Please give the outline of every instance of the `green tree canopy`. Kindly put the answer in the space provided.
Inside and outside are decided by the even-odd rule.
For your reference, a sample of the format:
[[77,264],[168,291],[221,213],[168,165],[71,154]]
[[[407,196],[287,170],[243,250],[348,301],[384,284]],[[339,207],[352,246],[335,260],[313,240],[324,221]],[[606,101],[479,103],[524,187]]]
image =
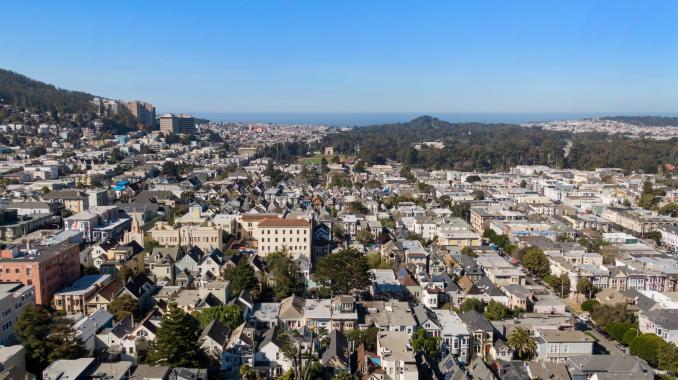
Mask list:
[[429,358],[435,360],[440,360],[440,346],[441,338],[432,336],[428,337],[425,330],[419,327],[410,339],[410,342],[414,351],[418,352],[421,351]]
[[361,244],[366,245],[374,241],[374,235],[367,229],[360,229],[356,234],[356,240],[360,242]]
[[199,367],[199,356],[200,348],[198,338],[199,323],[194,318],[177,307],[176,303],[171,303],[167,311],[163,317],[160,327],[156,330],[156,338],[150,345],[147,360],[150,364],[157,365],[164,365],[172,367],[185,367],[194,368]]
[[51,362],[61,359],[74,359],[80,357],[83,351],[69,320],[62,315],[54,312],[45,307],[38,305],[30,305],[25,307],[15,325],[15,332],[18,340],[26,351],[27,368],[35,373],[39,373]]
[[576,284],[577,292],[584,295],[589,298],[591,298],[595,295],[598,290],[591,282],[591,281],[586,278],[580,278]]
[[301,295],[304,290],[304,284],[302,274],[298,264],[284,252],[273,252],[266,257],[266,261],[268,265],[270,274],[275,284],[273,290],[278,300],[282,299],[294,294]]
[[128,316],[132,316],[133,315],[138,316],[139,310],[139,306],[137,301],[128,294],[123,294],[113,299],[113,300],[109,305],[107,309],[114,317],[115,321],[119,321],[123,319]]
[[571,282],[567,274],[562,274],[559,276],[554,276],[549,274],[544,277],[544,282],[548,284],[551,288],[555,294],[562,298],[566,298],[570,292]]
[[320,284],[332,288],[335,293],[347,294],[353,289],[363,289],[371,284],[370,267],[366,257],[355,249],[349,248],[333,253],[322,258],[318,263],[315,274],[315,280]]
[[531,272],[542,278],[550,273],[550,268],[548,259],[542,250],[535,247],[531,247],[525,254],[522,259],[522,265]]
[[483,301],[479,299],[473,298],[467,298],[462,304],[460,308],[461,311],[466,312],[472,310],[474,310],[480,313],[483,313],[485,309],[485,305]]
[[203,308],[193,313],[193,317],[198,320],[201,328],[206,327],[211,321],[216,320],[220,322],[224,326],[231,330],[233,330],[244,322],[242,310],[236,305],[223,305],[211,307]]
[[603,304],[594,305],[593,311],[591,314],[593,320],[600,326],[605,326],[611,323],[635,323],[635,316],[633,312],[629,310],[625,304],[619,304],[611,306]]
[[494,320],[496,321],[503,320],[511,315],[511,310],[504,305],[496,301],[492,300],[485,307],[484,316],[489,320]]
[[238,294],[243,290],[251,291],[256,288],[259,284],[255,274],[254,268],[249,263],[246,257],[241,257],[236,266],[226,266],[224,270],[224,278],[230,282],[232,294]]

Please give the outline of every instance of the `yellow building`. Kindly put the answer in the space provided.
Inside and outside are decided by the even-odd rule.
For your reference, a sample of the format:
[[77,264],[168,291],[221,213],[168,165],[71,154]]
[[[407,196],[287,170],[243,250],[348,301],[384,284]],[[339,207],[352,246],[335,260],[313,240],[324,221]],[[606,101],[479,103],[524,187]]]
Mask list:
[[135,248],[133,244],[128,244],[109,249],[106,253],[107,261],[111,263],[115,263],[115,265],[119,271],[122,267],[126,267],[132,270],[134,274],[143,273],[144,271],[145,252],[141,246],[137,246],[137,249],[133,249]]
[[311,222],[301,219],[266,218],[258,223],[256,228],[253,232],[253,237],[257,242],[257,246],[259,253],[265,256],[270,253],[283,250],[289,253],[294,257],[303,256],[310,258],[311,252]]
[[155,240],[162,246],[180,246],[185,247],[190,245],[195,246],[206,252],[215,248],[223,250],[224,241],[223,240],[223,231],[222,227],[214,225],[202,226],[181,226],[177,228],[171,226],[166,222],[156,222],[155,226],[148,232],[154,241]]

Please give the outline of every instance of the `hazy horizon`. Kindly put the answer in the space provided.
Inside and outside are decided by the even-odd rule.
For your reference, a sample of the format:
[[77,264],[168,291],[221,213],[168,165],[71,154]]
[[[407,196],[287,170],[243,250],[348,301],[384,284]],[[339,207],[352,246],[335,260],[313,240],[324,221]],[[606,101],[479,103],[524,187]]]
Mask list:
[[525,123],[564,120],[574,120],[607,116],[652,116],[675,117],[678,113],[596,113],[592,112],[570,113],[549,112],[545,113],[447,113],[425,112],[416,113],[378,112],[352,112],[336,113],[314,112],[198,112],[193,113],[186,111],[196,117],[204,118],[214,122],[242,122],[265,123],[298,124],[321,124],[344,127],[360,126],[404,122],[409,121],[420,116],[432,116],[449,122],[464,123],[468,122],[521,124]]

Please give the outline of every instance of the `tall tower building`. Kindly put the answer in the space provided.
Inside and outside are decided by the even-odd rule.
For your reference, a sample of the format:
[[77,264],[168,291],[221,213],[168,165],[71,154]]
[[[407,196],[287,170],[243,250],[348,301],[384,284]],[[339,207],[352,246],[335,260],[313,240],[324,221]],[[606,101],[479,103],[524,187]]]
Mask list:
[[153,126],[155,123],[155,116],[156,118],[155,107],[151,103],[140,101],[135,100],[126,103],[125,105],[131,114],[136,118],[138,122],[143,124],[146,126]]

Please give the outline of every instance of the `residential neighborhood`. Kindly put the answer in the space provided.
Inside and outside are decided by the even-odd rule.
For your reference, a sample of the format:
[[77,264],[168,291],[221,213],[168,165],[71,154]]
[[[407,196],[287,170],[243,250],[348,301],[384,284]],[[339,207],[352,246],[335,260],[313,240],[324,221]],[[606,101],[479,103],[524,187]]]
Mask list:
[[[111,135],[96,117],[77,130],[62,127],[51,115],[27,112],[6,104],[3,111],[23,121],[0,124],[0,128],[26,145],[1,147],[0,294],[0,378],[85,379],[431,379],[648,379],[678,375],[678,191],[667,170],[654,175],[603,167],[591,171],[518,164],[507,171],[475,172],[413,168],[393,160],[373,165],[339,146],[323,145],[325,136],[344,133],[341,128],[312,125],[207,122],[184,115],[160,117],[161,129]],[[96,112],[113,112],[114,101],[100,102]],[[63,114],[60,119],[76,119],[81,115]]]

